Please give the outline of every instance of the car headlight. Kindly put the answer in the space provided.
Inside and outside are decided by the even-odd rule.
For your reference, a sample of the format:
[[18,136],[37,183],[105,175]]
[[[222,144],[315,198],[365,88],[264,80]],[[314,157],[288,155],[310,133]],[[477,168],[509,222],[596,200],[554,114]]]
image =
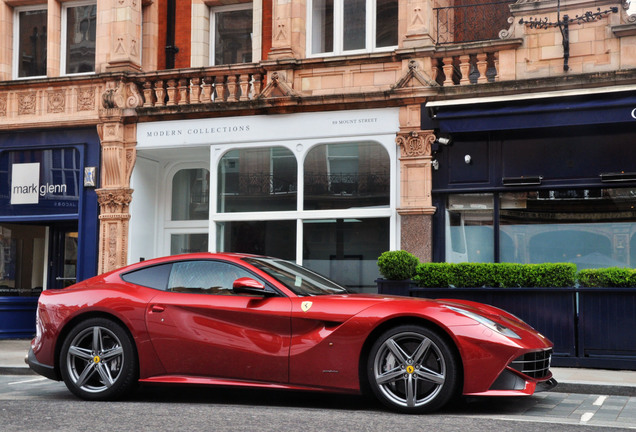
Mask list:
[[485,326],[490,329],[507,337],[515,339],[521,339],[521,337],[514,332],[514,331],[507,327],[490,319],[476,313],[463,309],[451,306],[445,306],[455,312],[456,312],[474,320]]

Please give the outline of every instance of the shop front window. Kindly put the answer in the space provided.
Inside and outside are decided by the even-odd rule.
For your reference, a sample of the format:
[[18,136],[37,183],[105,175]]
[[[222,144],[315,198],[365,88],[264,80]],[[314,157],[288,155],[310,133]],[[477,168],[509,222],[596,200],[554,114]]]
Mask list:
[[453,195],[448,198],[447,205],[445,237],[446,235],[446,262],[490,262],[494,261],[493,227],[494,209],[492,194],[466,194],[464,195]]
[[37,296],[43,289],[45,281],[46,244],[46,226],[7,224],[0,224],[0,296]]
[[338,283],[354,290],[361,290],[367,286],[373,286],[377,277],[377,257],[386,250],[389,242],[389,218],[373,218],[367,219],[347,218],[342,219],[305,220],[303,224],[304,247],[303,254],[303,264],[307,267],[334,280]]
[[19,78],[42,76],[46,76],[47,48],[47,10],[39,6],[16,9],[16,25],[14,33],[14,65],[15,75]]
[[361,207],[388,206],[390,198],[390,179],[389,158],[387,152],[380,144],[372,143],[348,143],[346,144],[325,144],[317,146],[308,153],[304,165],[304,182],[305,186],[304,203],[304,210],[333,209],[341,209]]
[[[295,146],[296,153],[287,147],[277,146],[246,149],[231,149],[222,156],[218,164],[218,195],[216,221],[216,250],[266,255],[298,262],[356,291],[375,290],[375,279],[379,276],[376,262],[379,255],[390,248],[390,158],[385,146],[375,142],[339,142],[313,145],[302,152],[304,146]],[[299,174],[303,181],[298,183]]]
[[[636,267],[636,188],[596,188],[591,189],[542,190],[494,194],[459,194],[448,196],[446,214],[446,262],[506,262],[525,263],[568,262],[575,263],[578,269],[609,267]],[[493,205],[494,199],[498,199],[497,206]]]
[[173,221],[182,220],[207,220],[209,216],[209,171],[206,169],[182,169],[175,174],[172,181],[172,203],[171,218]]
[[296,209],[297,183],[297,165],[295,157],[291,151],[283,147],[268,147],[239,150],[233,150],[225,154],[219,164],[218,173],[219,192],[218,197],[218,211],[224,213],[292,210]]
[[624,188],[615,189],[587,189],[549,190],[502,194],[500,216],[500,247],[501,261],[529,263],[556,262],[571,262],[576,264],[578,269],[606,267],[636,267],[636,189]]
[[288,260],[295,260],[296,254],[296,220],[271,220],[269,221],[238,221],[217,223],[217,232],[218,250],[223,251],[245,253],[270,256]]

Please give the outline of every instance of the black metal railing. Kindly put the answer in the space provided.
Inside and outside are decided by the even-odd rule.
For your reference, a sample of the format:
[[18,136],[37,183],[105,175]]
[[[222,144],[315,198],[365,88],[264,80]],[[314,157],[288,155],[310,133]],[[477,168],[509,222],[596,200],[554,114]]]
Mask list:
[[499,32],[509,27],[508,19],[511,15],[509,6],[513,1],[505,1],[476,4],[467,4],[472,0],[458,0],[454,6],[433,8],[436,14],[437,26],[436,45],[453,44],[499,39]]

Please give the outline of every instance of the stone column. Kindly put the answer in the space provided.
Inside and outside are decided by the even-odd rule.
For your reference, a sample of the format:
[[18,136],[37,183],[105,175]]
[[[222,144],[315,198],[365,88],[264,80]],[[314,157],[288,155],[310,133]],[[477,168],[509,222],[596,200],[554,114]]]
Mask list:
[[431,46],[435,46],[435,39],[436,35],[434,35],[436,18],[432,9],[434,2],[427,0],[408,0],[399,2],[399,34],[403,35],[400,44],[400,48],[413,48]]
[[99,257],[98,272],[103,273],[119,268],[127,264],[128,230],[130,217],[129,208],[133,191],[130,187],[130,178],[136,157],[136,123],[134,123],[133,108],[141,104],[141,97],[133,83],[108,83],[108,87],[102,96],[104,109],[100,110],[100,122],[97,127],[102,150],[101,186],[97,191],[100,214]]
[[101,0],[97,2],[99,23],[97,27],[96,44],[96,72],[131,71],[137,71],[141,70],[142,22],[142,0]]
[[[424,262],[432,261],[432,216],[437,209],[433,207],[431,198],[432,182],[432,163],[431,146],[435,139],[434,131],[430,130],[424,131],[418,130],[402,121],[403,126],[397,136],[396,142],[400,149],[400,205],[397,212],[401,217],[401,248],[410,252],[417,256]],[[419,117],[417,107],[404,107],[402,111],[408,115],[402,117]]]
[[272,46],[268,56],[268,60],[292,59],[305,57],[305,28],[306,4],[305,0],[273,0],[272,5]]

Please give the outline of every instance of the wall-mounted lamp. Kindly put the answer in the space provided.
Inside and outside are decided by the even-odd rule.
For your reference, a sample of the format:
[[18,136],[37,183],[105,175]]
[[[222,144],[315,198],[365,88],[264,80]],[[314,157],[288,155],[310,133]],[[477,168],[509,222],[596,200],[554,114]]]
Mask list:
[[449,145],[451,142],[451,138],[447,137],[440,137],[436,140],[438,144],[445,145]]
[[431,164],[434,170],[438,170],[439,168],[439,164],[438,160],[435,159],[431,161]]
[[465,155],[464,158],[465,163],[467,164],[471,164],[472,160],[472,159],[471,155]]

